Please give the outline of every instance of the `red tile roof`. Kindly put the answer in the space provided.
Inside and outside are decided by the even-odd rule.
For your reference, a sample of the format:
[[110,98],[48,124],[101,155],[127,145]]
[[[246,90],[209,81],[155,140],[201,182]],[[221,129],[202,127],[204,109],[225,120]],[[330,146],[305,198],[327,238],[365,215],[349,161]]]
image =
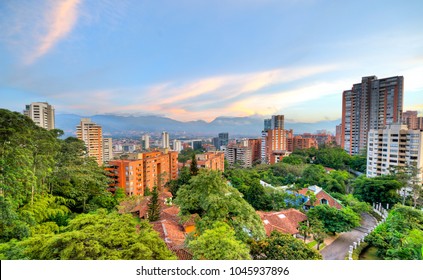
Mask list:
[[[338,209],[342,209],[343,207],[342,205],[329,194],[321,188],[316,186],[310,186],[310,187],[299,190],[299,194],[306,196],[307,196],[307,192],[309,191],[314,193],[316,197],[316,201],[313,206],[321,205],[322,203],[322,199],[324,199],[328,202],[327,204],[332,207],[334,207]],[[310,201],[306,201],[306,205],[311,206]]]
[[301,212],[295,209],[289,209],[276,212],[267,212],[257,211],[260,217],[263,222],[265,230],[267,235],[270,235],[273,230],[281,231],[282,233],[295,234],[299,233],[298,228],[300,222],[307,220],[307,216]]

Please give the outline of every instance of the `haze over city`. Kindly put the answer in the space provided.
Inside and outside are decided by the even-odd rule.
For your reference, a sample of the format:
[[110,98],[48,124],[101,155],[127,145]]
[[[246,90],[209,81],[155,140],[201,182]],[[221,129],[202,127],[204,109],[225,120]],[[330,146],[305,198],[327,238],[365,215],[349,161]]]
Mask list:
[[111,113],[115,114],[160,115],[182,121],[201,120],[210,121],[219,116],[240,116],[283,114],[291,121],[313,122],[340,119],[342,92],[361,80],[362,76],[375,75],[380,78],[404,75],[404,110],[416,110],[422,113],[423,74],[423,20],[421,16],[423,1],[347,1],[291,0],[277,1],[269,0],[227,1],[223,4],[212,1],[137,1],[133,0],[107,1],[64,0],[60,1],[1,1],[0,6],[0,91],[2,107],[21,112],[26,104],[35,101],[45,101],[55,105],[56,113],[73,113],[83,115]]

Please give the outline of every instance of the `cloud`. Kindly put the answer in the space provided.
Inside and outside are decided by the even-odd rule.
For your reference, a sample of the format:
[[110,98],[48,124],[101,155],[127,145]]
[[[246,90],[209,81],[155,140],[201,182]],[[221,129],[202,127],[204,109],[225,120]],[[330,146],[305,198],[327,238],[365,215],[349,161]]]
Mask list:
[[81,2],[81,0],[64,0],[62,1],[55,1],[49,10],[45,12],[45,17],[43,23],[43,25],[47,27],[45,33],[40,36],[37,40],[37,44],[35,49],[32,54],[28,57],[26,62],[30,64],[47,53],[49,51],[61,40],[67,36],[72,30],[76,24],[78,17],[78,6]]
[[[241,116],[266,113],[276,111],[283,107],[283,102],[274,99],[281,97],[280,88],[292,87],[297,83],[304,83],[304,79],[314,78],[319,74],[336,71],[339,67],[335,65],[319,65],[313,66],[274,69],[256,72],[206,77],[184,82],[168,82],[145,88],[140,87],[126,88],[120,88],[81,92],[66,92],[56,96],[56,98],[63,97],[71,104],[83,100],[89,104],[93,104],[92,112],[99,112],[106,113],[113,112],[117,113],[122,112],[163,114],[179,120],[194,120],[198,119],[211,120],[221,115],[230,116]],[[298,89],[293,98],[301,102],[310,96],[303,96]],[[315,92],[318,86],[314,86],[310,91]],[[286,96],[294,92],[288,90]],[[340,92],[344,85],[336,90]],[[77,106],[73,108],[83,108]]]

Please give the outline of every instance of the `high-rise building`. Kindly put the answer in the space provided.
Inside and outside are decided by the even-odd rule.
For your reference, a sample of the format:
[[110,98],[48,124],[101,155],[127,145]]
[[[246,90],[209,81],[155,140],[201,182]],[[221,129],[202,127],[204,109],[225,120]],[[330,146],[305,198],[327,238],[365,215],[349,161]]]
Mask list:
[[396,124],[392,124],[383,129],[372,129],[369,131],[369,135],[367,155],[367,177],[374,177],[389,174],[391,168],[399,166],[404,166],[412,164],[416,164],[418,169],[420,167],[419,179],[422,180],[423,154],[423,131],[408,129],[407,125]]
[[220,150],[223,146],[224,147],[228,146],[229,142],[229,133],[225,132],[222,132],[218,134],[219,142],[217,143],[219,143],[218,147],[215,148]]
[[23,113],[34,121],[35,124],[39,126],[48,130],[56,129],[55,128],[55,111],[53,106],[45,102],[34,102],[29,105],[26,105],[26,108]]
[[271,118],[271,129],[284,129],[284,115],[273,115]]
[[400,122],[402,117],[403,103],[403,92],[404,78],[401,76],[379,79],[375,76],[363,77],[361,83],[354,84],[351,90],[347,90],[343,92],[342,107],[342,134],[341,145],[345,150],[351,154],[358,154],[367,148],[367,143],[368,131],[371,129],[380,129],[391,124]]
[[76,135],[77,133],[77,138],[85,142],[85,145],[87,149],[88,156],[94,157],[99,165],[103,164],[103,144],[102,127],[93,122],[88,118],[82,118],[80,123],[77,127]]
[[112,138],[103,138],[103,160],[104,162],[108,162],[113,159],[113,147]]
[[110,187],[119,187],[125,190],[128,195],[143,195],[146,189],[152,191],[155,186],[161,188],[170,180],[177,179],[178,173],[178,153],[173,151],[163,152],[154,151],[134,154],[130,154],[127,160],[118,160],[110,161],[107,169],[109,172],[109,176],[114,180]]
[[342,123],[336,126],[336,130],[335,141],[338,146],[341,146],[342,142]]
[[237,145],[230,145],[226,147],[225,153],[225,157],[229,164],[232,165],[237,163],[241,166],[246,168],[247,167],[251,167],[252,165],[252,148],[247,146]]
[[175,140],[177,139],[173,140],[173,150],[178,152],[182,151],[182,144],[180,140]]
[[[262,132],[262,144],[261,155],[263,163],[275,163],[273,159],[278,159],[282,157],[278,156],[283,154],[287,151],[286,132],[284,126],[284,115],[273,115],[270,120],[267,118],[264,122],[264,129]],[[277,157],[273,156],[273,154],[278,155]],[[268,126],[270,122],[270,127]]]
[[422,120],[423,119],[422,117],[418,117],[418,112],[416,111],[407,111],[403,113],[402,119],[402,123],[407,125],[409,129],[415,130],[417,129],[421,130],[423,129]]
[[165,131],[163,131],[162,134],[162,148],[166,149],[170,148],[169,134]]
[[193,150],[202,150],[202,140],[192,140],[191,142],[191,146]]
[[257,163],[261,161],[261,139],[248,139],[248,147],[252,148],[251,149],[251,159],[252,163]]
[[147,134],[146,134],[141,137],[141,146],[143,150],[148,150],[150,147],[150,136]]

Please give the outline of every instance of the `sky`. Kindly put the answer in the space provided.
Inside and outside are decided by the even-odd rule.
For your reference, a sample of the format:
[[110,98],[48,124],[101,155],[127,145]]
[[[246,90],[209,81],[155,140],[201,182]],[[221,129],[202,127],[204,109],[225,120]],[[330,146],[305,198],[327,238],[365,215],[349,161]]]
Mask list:
[[68,113],[90,116],[95,114],[144,115],[160,115],[182,121],[201,120],[211,121],[218,116],[242,117],[247,116],[267,117],[276,114],[284,114],[287,121],[314,122],[340,119],[342,111],[342,92],[349,89],[364,76],[375,75],[380,78],[404,75],[404,110],[416,110],[423,115],[423,1],[359,0],[332,1],[328,0],[234,0],[216,1],[186,0],[157,0],[153,1],[135,0],[0,0],[0,108],[21,112],[31,102],[48,102],[54,106],[57,114]]

